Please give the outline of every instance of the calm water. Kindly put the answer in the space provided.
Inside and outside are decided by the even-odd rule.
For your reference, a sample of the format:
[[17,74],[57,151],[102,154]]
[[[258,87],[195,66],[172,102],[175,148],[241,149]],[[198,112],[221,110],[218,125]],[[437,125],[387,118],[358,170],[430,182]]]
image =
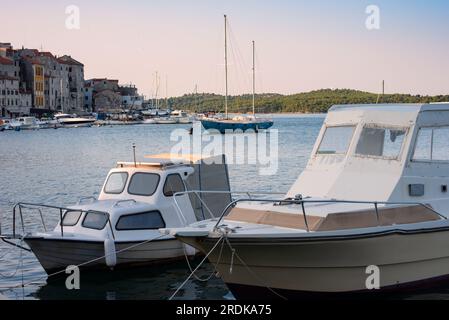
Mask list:
[[[132,161],[132,143],[136,144],[138,157],[170,151],[171,146],[177,142],[170,142],[170,134],[174,128],[189,128],[189,125],[138,125],[134,126],[96,127],[88,128],[9,132],[0,132],[0,162],[2,166],[0,172],[0,210],[4,232],[10,230],[12,209],[13,205],[19,201],[63,205],[75,204],[79,198],[85,196],[97,195],[108,171],[119,161]],[[9,298],[18,299],[167,299],[189,274],[185,261],[181,261],[161,267],[144,268],[108,273],[81,275],[81,290],[69,291],[65,289],[64,282],[46,278],[45,273],[33,254],[22,251],[0,243],[0,293]],[[294,117],[276,117],[274,128],[279,130],[279,168],[277,174],[273,176],[259,175],[259,168],[254,165],[233,165],[229,166],[232,190],[257,190],[286,192],[304,167],[323,120],[323,116],[296,116]],[[189,281],[177,297],[185,299],[228,299],[232,297],[221,280],[215,277],[207,282],[195,280]],[[30,231],[41,226],[36,215],[30,215],[27,225]],[[3,290],[6,288],[37,280],[23,289]],[[211,272],[211,267],[207,265],[200,271],[199,276],[207,277]],[[57,221],[59,216],[55,215],[45,217],[53,226]],[[23,266],[17,267],[22,253]]]

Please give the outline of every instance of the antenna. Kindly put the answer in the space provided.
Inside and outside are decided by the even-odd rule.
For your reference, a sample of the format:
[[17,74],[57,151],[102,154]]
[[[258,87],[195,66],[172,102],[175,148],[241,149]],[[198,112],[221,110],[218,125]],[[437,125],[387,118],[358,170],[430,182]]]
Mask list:
[[134,162],[134,166],[137,167],[136,158],[136,147],[135,143],[132,144],[133,152]]

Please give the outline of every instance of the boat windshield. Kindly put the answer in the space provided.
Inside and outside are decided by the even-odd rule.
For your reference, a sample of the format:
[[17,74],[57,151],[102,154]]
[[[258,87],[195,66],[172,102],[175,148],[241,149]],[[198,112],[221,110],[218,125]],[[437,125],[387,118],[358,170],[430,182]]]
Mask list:
[[352,139],[355,130],[355,126],[335,126],[333,127],[327,127],[317,152],[318,155],[342,155],[346,154]]
[[125,187],[128,178],[128,174],[125,172],[114,172],[109,175],[108,179],[104,188],[104,192],[110,194],[118,194],[122,193]]
[[407,131],[406,129],[400,128],[391,128],[383,127],[365,126],[363,129],[358,142],[356,150],[356,155],[392,159],[398,159],[400,155]]

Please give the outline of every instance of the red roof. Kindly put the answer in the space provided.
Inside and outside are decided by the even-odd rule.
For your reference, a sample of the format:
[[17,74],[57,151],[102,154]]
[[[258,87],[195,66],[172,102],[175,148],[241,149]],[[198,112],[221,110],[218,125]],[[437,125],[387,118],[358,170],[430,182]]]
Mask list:
[[11,59],[0,56],[0,64],[7,65],[13,65],[13,60]]

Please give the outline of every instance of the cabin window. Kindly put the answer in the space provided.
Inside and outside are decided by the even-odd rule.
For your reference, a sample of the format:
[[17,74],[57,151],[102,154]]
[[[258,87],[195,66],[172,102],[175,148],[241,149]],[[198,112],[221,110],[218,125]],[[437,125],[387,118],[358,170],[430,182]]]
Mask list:
[[357,155],[376,157],[392,159],[398,159],[400,155],[404,141],[405,141],[406,129],[371,127],[364,127],[357,145],[356,152]]
[[110,194],[118,194],[122,193],[125,187],[127,179],[128,179],[128,174],[125,172],[118,172],[114,173],[111,173],[108,178],[108,179],[104,188],[104,192]]
[[170,174],[169,176],[168,174],[166,181],[164,185],[163,192],[165,196],[170,197],[174,195],[176,193],[185,191],[185,188],[184,183],[180,175],[178,174]]
[[335,127],[327,127],[322,140],[318,149],[317,154],[321,155],[346,154],[352,139],[355,130],[355,126],[339,126]]
[[66,211],[62,220],[62,223],[60,223],[64,226],[75,226],[78,222],[80,218],[82,213],[79,211]]
[[420,128],[417,138],[414,151],[413,160],[420,161],[449,161],[449,127],[441,127],[437,128]]
[[153,195],[156,191],[157,187],[159,183],[160,177],[158,174],[150,173],[135,173],[131,178],[128,189],[128,193],[134,195],[145,196],[149,196]]
[[88,212],[85,217],[82,224],[83,227],[91,229],[101,230],[105,227],[107,222],[108,222],[108,216],[106,213],[98,212]]
[[120,217],[116,225],[116,230],[122,231],[131,230],[152,230],[156,229],[165,228],[165,223],[159,211],[149,211],[151,212],[146,212],[135,214],[124,215]]

